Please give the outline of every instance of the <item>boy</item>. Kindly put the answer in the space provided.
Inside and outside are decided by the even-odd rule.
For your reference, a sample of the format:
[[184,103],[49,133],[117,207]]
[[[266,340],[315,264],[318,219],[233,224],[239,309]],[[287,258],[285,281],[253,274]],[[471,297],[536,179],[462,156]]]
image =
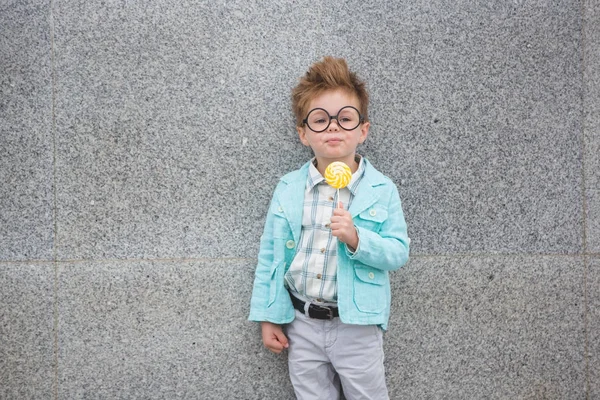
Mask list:
[[[356,153],[357,146],[365,141],[369,128],[367,112],[368,96],[365,86],[349,68],[344,60],[327,57],[313,65],[292,92],[293,109],[301,142],[312,149],[315,157],[301,168],[282,177],[273,195],[261,240],[249,320],[261,322],[263,344],[277,354],[287,348],[290,377],[298,399],[338,399],[342,388],[346,399],[388,399],[383,361],[382,333],[387,327],[390,305],[390,288],[388,272],[399,268],[407,262],[409,253],[409,239],[397,189],[391,180],[380,173],[364,158]],[[338,192],[323,181],[324,170],[333,161],[342,161],[349,166],[353,174],[349,185]]]

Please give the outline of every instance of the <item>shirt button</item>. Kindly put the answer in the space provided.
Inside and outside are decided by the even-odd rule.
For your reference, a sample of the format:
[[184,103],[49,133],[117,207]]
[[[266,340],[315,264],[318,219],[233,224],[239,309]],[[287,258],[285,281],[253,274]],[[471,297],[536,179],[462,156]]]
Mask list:
[[321,274],[317,274],[316,278],[317,276],[317,279],[321,279],[322,277],[322,275]]
[[368,276],[370,279],[374,279],[375,276],[373,272],[369,272]]
[[334,199],[331,195],[328,199],[329,201],[333,201]]
[[330,223],[326,223],[328,224],[325,224],[325,227],[329,229],[330,227]]
[[289,249],[293,249],[295,246],[295,242],[292,240],[288,240],[286,243],[286,247]]
[[326,249],[327,248],[321,248],[320,251],[321,253],[325,253]]
[[369,212],[369,215],[373,217],[376,216],[376,211],[375,209],[371,209]]

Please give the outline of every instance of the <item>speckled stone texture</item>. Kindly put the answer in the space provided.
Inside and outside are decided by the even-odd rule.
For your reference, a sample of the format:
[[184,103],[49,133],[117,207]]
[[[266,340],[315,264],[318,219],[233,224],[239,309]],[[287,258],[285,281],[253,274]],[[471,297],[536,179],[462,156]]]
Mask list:
[[594,257],[590,259],[589,266],[587,289],[588,289],[588,323],[589,369],[590,399],[595,399],[600,398],[600,257]]
[[51,399],[54,395],[54,373],[55,369],[54,354],[54,269],[52,264],[36,263],[0,263],[0,399]]
[[585,145],[585,162],[587,198],[587,247],[590,252],[600,254],[600,66],[600,18],[600,3],[593,1],[585,1],[586,12],[584,18],[584,36],[586,44],[584,55],[584,85]]
[[108,1],[101,4],[82,0],[56,4],[56,20],[57,130],[61,132],[57,142],[58,234],[58,255],[59,259],[251,256],[256,254],[264,215],[278,178],[311,157],[296,137],[289,102],[289,90],[307,66],[307,60],[315,59],[315,45],[319,38],[308,17],[307,2],[291,5],[270,2],[267,10],[244,2],[210,3],[160,1],[150,7],[134,2]]
[[412,243],[412,259],[406,268],[393,274],[393,314],[386,342],[388,382],[392,399],[589,399],[600,398],[599,278],[600,260],[600,3],[587,0],[454,2],[436,0],[291,2],[205,1],[8,1],[0,4],[0,323],[0,398],[136,398],[293,399],[285,357],[272,355],[262,347],[258,325],[246,321],[259,241],[270,196],[280,176],[302,165],[312,154],[298,141],[290,106],[290,90],[311,63],[326,55],[343,56],[367,83],[371,94],[371,135],[359,150],[399,186]]
[[[399,185],[409,221],[414,254],[440,254],[470,252],[510,253],[576,253],[582,251],[581,98],[581,3],[576,1],[548,2],[497,2],[471,3],[422,0],[414,2],[378,2],[369,6],[359,1],[340,2],[330,6],[323,18],[324,35],[323,52],[345,56],[367,78],[372,95],[372,131],[364,153]],[[346,24],[351,18],[356,24]]]
[[391,399],[586,399],[584,265],[582,257],[491,256],[455,258],[445,257],[419,257],[394,276],[392,317],[385,341],[388,381]]
[[57,131],[58,255],[59,259],[116,258],[245,256],[256,251],[267,202],[279,176],[301,165],[309,155],[296,138],[289,106],[289,89],[310,64],[323,54],[344,55],[368,82],[372,95],[372,134],[362,151],[400,186],[411,228],[414,254],[477,252],[577,253],[582,250],[581,97],[581,26],[579,1],[544,7],[528,2],[511,3],[499,2],[475,8],[470,4],[423,1],[369,5],[356,1],[318,5],[309,2],[292,7],[273,2],[266,9],[243,1],[211,4],[160,2],[148,8],[137,3],[72,1],[55,5]]
[[[96,262],[63,264],[59,272],[59,376],[60,398],[117,398],[125,396],[144,398],[194,398],[277,399],[293,397],[287,376],[285,356],[273,356],[261,347],[258,326],[245,321],[253,266],[244,261],[224,260],[220,262]],[[470,257],[459,260],[443,257],[419,257],[393,276],[393,303],[390,329],[386,335],[386,362],[391,398],[559,398],[572,399],[585,397],[584,265],[580,257],[497,257]]]
[[105,262],[62,263],[58,275],[59,333],[58,351],[59,373],[59,399],[83,398],[206,399],[290,399],[294,398],[287,374],[286,357],[272,355],[262,346],[258,324],[246,321],[254,266],[247,261],[231,259],[219,261]]
[[40,260],[52,258],[53,235],[53,171],[52,114],[52,83],[50,25],[48,21],[49,2],[4,2],[0,3],[0,260]]

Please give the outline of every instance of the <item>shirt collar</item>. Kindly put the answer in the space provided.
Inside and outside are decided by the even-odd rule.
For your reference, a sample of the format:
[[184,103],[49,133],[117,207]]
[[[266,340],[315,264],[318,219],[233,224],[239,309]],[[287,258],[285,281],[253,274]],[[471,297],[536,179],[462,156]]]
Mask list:
[[[313,158],[309,164],[309,169],[307,179],[306,189],[311,190],[319,184],[326,184],[324,177],[321,174],[316,167],[316,158]],[[360,181],[364,174],[365,169],[365,165],[364,158],[358,154],[355,154],[355,160],[359,164],[356,172],[352,174],[352,177],[347,187],[354,196],[356,194],[356,190]]]

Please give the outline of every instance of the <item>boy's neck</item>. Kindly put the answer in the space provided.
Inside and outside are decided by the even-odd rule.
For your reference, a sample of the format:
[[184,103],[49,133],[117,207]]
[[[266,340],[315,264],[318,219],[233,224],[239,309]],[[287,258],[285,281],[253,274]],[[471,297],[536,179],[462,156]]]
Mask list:
[[348,165],[350,169],[353,174],[357,171],[359,165],[360,157],[362,157],[355,153],[350,159],[326,159],[316,158],[316,167],[323,177],[324,176],[326,167],[333,162],[339,161],[344,163]]

